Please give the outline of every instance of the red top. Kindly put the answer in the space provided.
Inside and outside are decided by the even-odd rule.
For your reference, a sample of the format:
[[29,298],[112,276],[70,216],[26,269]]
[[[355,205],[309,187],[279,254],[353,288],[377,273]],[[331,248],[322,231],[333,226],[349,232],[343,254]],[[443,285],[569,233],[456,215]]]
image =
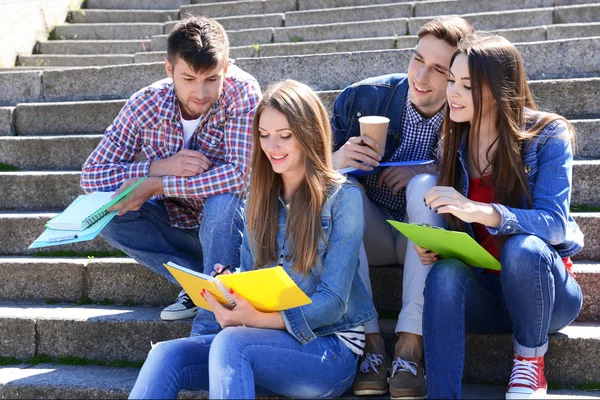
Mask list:
[[[496,201],[493,192],[491,175],[477,178],[469,178],[469,188],[467,197],[471,200],[488,204]],[[485,225],[477,223],[472,223],[475,240],[494,257],[499,260],[501,252],[497,236],[490,234]],[[573,264],[569,256],[562,259],[569,274],[574,275],[571,270]],[[500,272],[491,270],[487,272],[498,273]]]

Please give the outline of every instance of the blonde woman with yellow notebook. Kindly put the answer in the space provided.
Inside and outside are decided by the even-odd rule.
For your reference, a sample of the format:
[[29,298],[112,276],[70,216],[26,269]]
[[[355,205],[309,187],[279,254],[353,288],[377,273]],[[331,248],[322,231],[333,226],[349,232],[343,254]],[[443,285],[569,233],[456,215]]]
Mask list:
[[257,396],[278,394],[294,398],[327,398],[340,396],[351,387],[364,343],[364,324],[378,316],[358,274],[358,254],[364,231],[360,190],[333,169],[331,150],[332,139],[327,113],[315,92],[305,85],[289,80],[268,89],[257,109],[253,127],[252,171],[246,207],[246,222],[241,253],[241,271],[281,266],[311,300],[309,304],[276,312],[259,311],[237,292],[229,290],[236,307],[226,307],[206,291],[201,292],[223,329],[218,333],[202,334],[201,327],[194,326],[191,337],[162,343],[152,349],[131,393],[130,398],[176,398],[179,391],[185,389],[209,390],[209,398],[253,398]]

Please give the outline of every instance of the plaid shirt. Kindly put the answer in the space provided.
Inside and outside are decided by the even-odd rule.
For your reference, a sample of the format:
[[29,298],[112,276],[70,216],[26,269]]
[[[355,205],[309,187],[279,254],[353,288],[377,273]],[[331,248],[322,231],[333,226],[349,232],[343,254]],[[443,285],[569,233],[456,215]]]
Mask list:
[[[256,108],[261,98],[260,87],[255,79],[234,65],[230,65],[224,80],[222,95],[207,114],[203,115],[190,143],[190,148],[201,152],[211,161],[212,167],[206,172],[190,177],[166,176],[162,178],[165,202],[172,226],[180,228],[197,228],[200,223],[204,200],[210,196],[225,193],[238,193],[243,191],[244,178],[248,170],[252,147],[252,122]],[[169,158],[185,147],[183,131],[179,118],[179,106],[175,96],[171,79],[165,79],[140,90],[132,96],[106,131],[102,140],[83,165],[81,185],[86,192],[117,190],[126,179],[148,176],[151,160]]]
[[[432,117],[427,119],[420,115],[410,101],[411,97],[407,96],[402,122],[402,136],[400,144],[394,154],[388,161],[392,162],[397,161],[430,160],[435,158],[435,153],[444,116],[444,108]],[[398,195],[394,195],[386,185],[378,186],[379,172],[364,178],[363,184],[366,190],[367,196],[389,217],[395,220],[402,221],[405,215],[406,203],[405,188],[400,189]]]

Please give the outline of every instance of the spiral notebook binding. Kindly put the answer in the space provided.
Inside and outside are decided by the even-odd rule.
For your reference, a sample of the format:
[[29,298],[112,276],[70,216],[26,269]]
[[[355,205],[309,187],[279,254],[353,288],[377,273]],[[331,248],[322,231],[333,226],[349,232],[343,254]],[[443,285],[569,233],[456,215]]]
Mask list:
[[97,210],[92,214],[88,217],[83,220],[84,225],[85,225],[84,229],[86,229],[98,221],[108,213],[108,211],[106,210],[102,212],[98,213],[99,212],[97,211],[101,209],[100,208]]

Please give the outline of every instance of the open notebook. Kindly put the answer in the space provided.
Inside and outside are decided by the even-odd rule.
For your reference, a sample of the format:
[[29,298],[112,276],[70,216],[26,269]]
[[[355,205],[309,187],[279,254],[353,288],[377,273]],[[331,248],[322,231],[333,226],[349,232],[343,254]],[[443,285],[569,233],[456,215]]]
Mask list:
[[196,305],[210,311],[210,307],[201,295],[202,289],[206,289],[218,300],[223,304],[232,306],[236,305],[228,292],[230,288],[247,300],[259,311],[268,312],[280,311],[308,304],[313,301],[299,288],[281,266],[221,275],[214,277],[188,269],[172,262],[164,265],[180,284]]
[[47,222],[46,227],[50,229],[57,230],[83,231],[109,213],[108,209],[121,200],[135,189],[145,178],[145,176],[112,199],[115,192],[94,192],[86,195],[82,195],[77,198],[60,214]]
[[133,191],[145,178],[144,177],[115,197],[111,198],[115,192],[95,192],[90,194],[78,196],[63,212],[46,223],[47,229],[28,247],[31,249],[52,246],[61,245],[94,239],[100,232],[112,219],[116,215],[117,211],[108,212],[108,209]]

